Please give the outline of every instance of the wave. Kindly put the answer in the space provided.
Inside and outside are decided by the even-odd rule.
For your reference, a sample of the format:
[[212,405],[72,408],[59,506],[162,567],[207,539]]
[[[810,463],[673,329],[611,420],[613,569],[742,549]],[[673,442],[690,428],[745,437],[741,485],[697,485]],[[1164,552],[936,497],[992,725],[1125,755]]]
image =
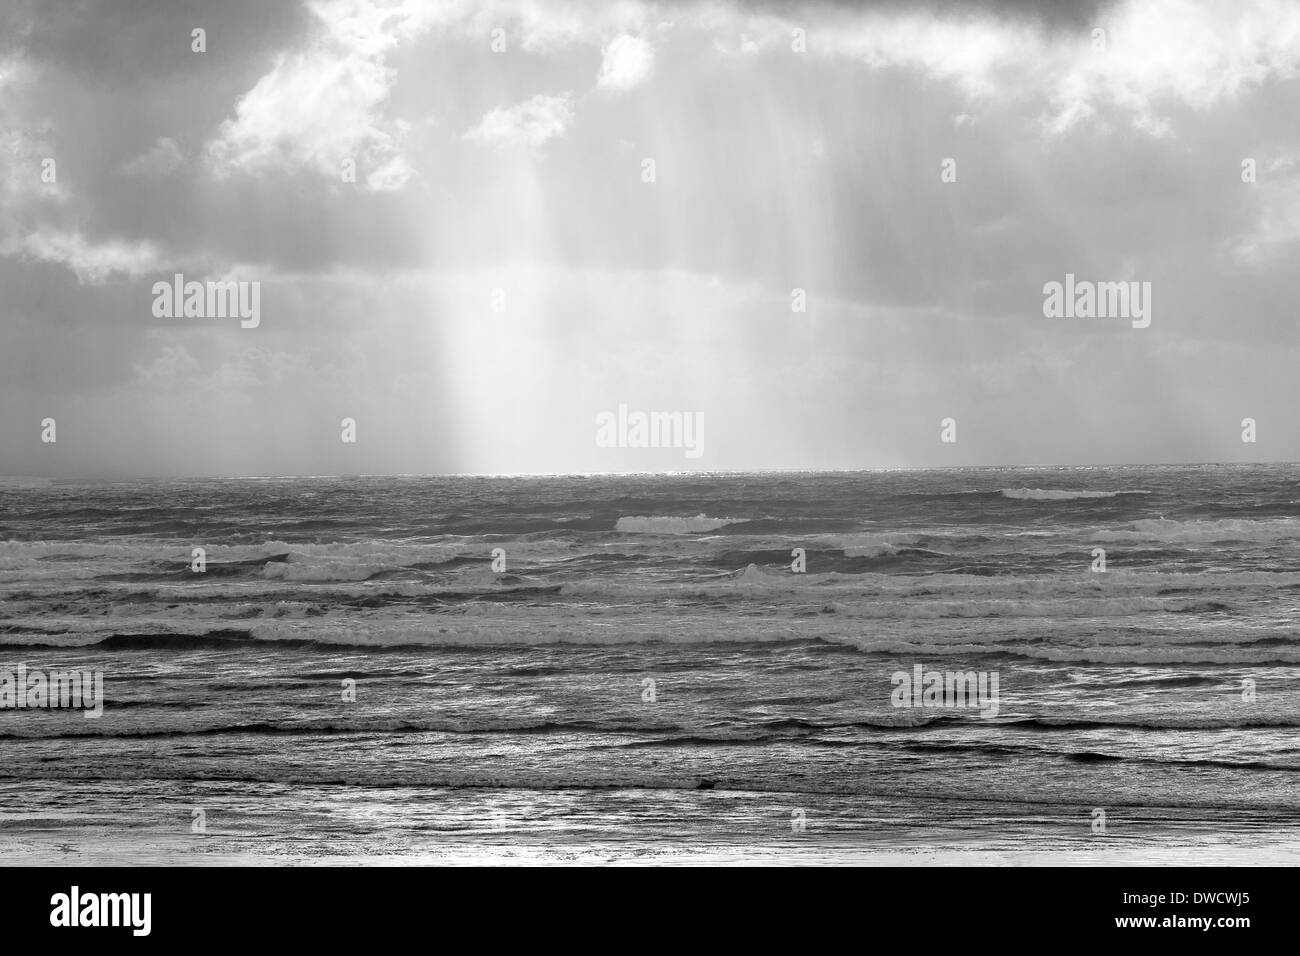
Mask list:
[[[646,741],[636,741],[635,745],[673,744],[688,738],[722,743],[772,737],[778,733],[808,733],[847,728],[867,728],[904,731],[924,726],[945,718],[912,710],[900,710],[848,723],[819,722],[795,718],[780,718],[730,730],[708,733],[676,724],[638,722],[634,719],[573,720],[485,717],[461,718],[398,718],[296,719],[225,723],[204,723],[199,721],[188,727],[116,727],[105,722],[75,723],[72,731],[52,733],[16,731],[0,733],[0,738],[29,739],[52,739],[64,737],[107,737],[144,738],[230,734],[271,735],[396,733],[495,734],[545,735],[556,734],[669,735]],[[152,704],[146,701],[123,702],[123,707],[198,707],[198,704]]]
[[999,744],[946,742],[936,743],[918,741],[903,744],[901,749],[918,754],[941,752],[1023,758],[1062,758],[1071,762],[1089,764],[1123,763],[1146,764],[1170,767],[1208,767],[1232,770],[1257,770],[1291,772],[1300,772],[1300,765],[1284,762],[1256,760],[1236,760],[1220,758],[1182,758],[1154,757],[1145,755],[1066,750],[1058,751]]
[[1300,517],[1261,519],[1197,519],[1184,521],[1162,518],[1137,520],[1131,523],[1127,528],[1114,530],[1104,529],[1094,532],[1092,537],[1099,541],[1153,540],[1168,543],[1206,543],[1229,542],[1267,543],[1300,538]]
[[828,637],[823,640],[857,648],[860,652],[914,660],[929,658],[986,658],[994,660],[1049,662],[1053,664],[1152,665],[1177,666],[1200,665],[1292,667],[1300,663],[1300,642],[1293,648],[1256,648],[1249,645],[1225,644],[1211,648],[1166,646],[1156,647],[1137,645],[1093,647],[1073,646],[1028,646],[979,644],[951,645],[902,642],[889,642],[873,646],[861,639]]
[[1123,495],[1147,495],[1151,492],[1140,490],[1095,491],[1085,490],[1064,490],[1025,488],[1006,488],[998,490],[1001,496],[1008,499],[1044,501],[1107,498],[1112,498]]
[[1073,717],[1011,717],[992,722],[1008,729],[1038,731],[1121,730],[1233,730],[1245,728],[1260,729],[1292,729],[1300,727],[1300,716],[1175,716],[1162,713],[1111,717],[1104,719]]
[[[883,545],[873,551],[850,554],[840,550],[803,549],[806,563],[820,572],[854,575],[911,567],[932,567],[950,564],[956,559],[951,555],[921,547],[899,547]],[[708,560],[710,566],[728,569],[753,566],[779,566],[789,569],[793,559],[791,549],[783,548],[724,551]]]
[[641,726],[625,722],[494,720],[479,721],[447,719],[359,718],[355,719],[299,719],[234,723],[197,724],[187,727],[114,727],[108,724],[90,722],[73,725],[76,729],[62,733],[22,732],[0,732],[0,738],[19,739],[56,739],[72,737],[154,738],[232,734],[262,736],[291,735],[328,735],[382,733],[512,734],[589,733],[652,733],[658,731],[681,731],[677,726]]
[[493,547],[505,546],[512,566],[529,563],[541,565],[583,556],[584,550],[566,537],[539,540],[444,536],[435,542],[382,539],[312,544],[267,540],[256,543],[211,544],[207,547],[206,570],[201,574],[191,571],[192,545],[164,539],[139,539],[127,544],[98,542],[0,541],[0,574],[12,573],[11,581],[29,583],[61,579],[73,582],[89,579],[110,583],[187,583],[200,585],[221,579],[251,581],[323,583],[361,582],[383,576],[406,576],[416,580],[473,566],[490,567]]
[[[376,611],[366,605],[324,612],[312,605],[289,616],[272,605],[218,620],[152,617],[125,621],[66,619],[0,625],[0,646],[10,653],[20,648],[152,648],[176,653],[254,641],[289,650],[310,650],[313,645],[385,650],[491,647],[689,645],[693,647],[819,643],[853,653],[904,659],[988,659],[1119,665],[1292,665],[1300,663],[1300,635],[1243,630],[1230,620],[1202,623],[1192,631],[1176,626],[1130,626],[1123,616],[1131,609],[1115,602],[1035,602],[1032,610],[1020,602],[999,602],[997,607],[957,605],[932,607],[902,600],[883,606],[845,607],[841,602],[808,604],[797,614],[719,612],[715,599],[703,594],[689,608],[679,599],[672,615],[655,608],[649,621],[634,606],[596,620],[585,607],[553,602],[564,597],[518,589],[511,593],[431,609],[399,608]],[[1104,611],[1117,618],[1103,621]]]
[[745,520],[730,518],[711,518],[702,513],[694,517],[680,516],[641,516],[621,517],[616,521],[615,530],[624,533],[690,534],[715,530]]
[[[450,717],[299,718],[237,722],[204,721],[201,703],[126,701],[116,704],[107,700],[104,710],[165,707],[192,709],[194,721],[188,725],[158,726],[154,720],[148,725],[122,726],[103,721],[73,722],[68,729],[49,733],[37,725],[0,731],[0,738],[33,740],[77,737],[150,738],[226,735],[280,736],[287,735],[407,734],[434,733],[454,735],[543,735],[572,734],[643,738],[596,745],[622,749],[670,747],[747,745],[784,742],[832,746],[896,745],[899,734],[914,741],[902,745],[909,749],[1026,751],[1006,737],[924,740],[934,733],[948,729],[963,731],[976,729],[990,733],[1067,734],[1073,743],[1079,731],[1122,731],[1130,733],[1182,731],[1293,730],[1300,726],[1300,716],[1177,716],[1143,713],[1099,719],[1079,717],[1017,716],[994,718],[907,708],[842,721],[784,718],[706,729],[672,724],[639,722],[634,718],[601,720],[513,719],[490,716]],[[1085,750],[1081,759],[1109,760],[1152,759],[1125,755],[1093,754]],[[816,736],[846,732],[869,733],[871,739]],[[1075,751],[1035,750],[1038,756],[1071,756]],[[1194,763],[1197,757],[1170,762]]]
[[1110,679],[1102,689],[1107,689],[1115,687],[1149,687],[1158,688],[1208,686],[1224,686],[1224,679],[1218,676],[1194,675],[1155,675],[1125,679]]

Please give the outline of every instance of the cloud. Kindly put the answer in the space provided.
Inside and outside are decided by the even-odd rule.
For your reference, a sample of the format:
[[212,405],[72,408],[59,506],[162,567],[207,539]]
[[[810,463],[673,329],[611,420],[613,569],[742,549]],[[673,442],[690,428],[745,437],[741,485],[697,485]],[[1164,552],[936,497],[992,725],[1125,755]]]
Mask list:
[[12,216],[20,207],[34,205],[37,198],[48,198],[61,202],[69,197],[62,182],[46,183],[41,180],[44,159],[53,157],[53,151],[44,135],[0,123],[0,210],[7,222],[0,224],[0,228],[9,228]]
[[[1295,406],[1293,311],[1300,232],[1300,147],[1296,129],[1296,1],[1120,0],[1039,15],[1028,1],[826,3],[821,0],[563,0],[305,3],[259,43],[235,42],[227,23],[220,53],[143,56],[153,34],[117,30],[101,4],[72,19],[29,8],[44,24],[21,52],[0,58],[0,405],[79,403],[93,432],[99,409],[150,427],[106,431],[103,450],[79,452],[88,468],[122,460],[151,471],[600,470],[588,428],[593,412],[627,398],[646,407],[708,409],[719,467],[934,463],[934,423],[954,409],[979,407],[991,442],[970,453],[983,461],[1192,454],[1152,438],[1164,408],[1177,435],[1197,428],[1188,408],[1206,381],[1262,421]],[[1043,321],[1039,289],[1066,274],[1154,280],[1157,314],[1149,332]],[[149,283],[179,270],[191,278],[262,279],[266,321],[256,335],[233,324],[147,322]],[[346,414],[369,423],[356,461],[327,457],[329,431]],[[339,179],[343,159],[355,159],[361,188],[405,191],[358,199]],[[169,7],[157,31],[187,37],[189,14]],[[14,451],[12,467],[41,473],[40,448]],[[1277,433],[1271,456],[1295,458],[1300,434]],[[1232,430],[1200,455],[1231,457],[1240,445]],[[641,183],[640,160],[655,156],[663,183]],[[1258,185],[1240,182],[1238,162],[1259,157]],[[941,184],[939,162],[957,156],[960,183]],[[792,287],[807,289],[809,312],[791,316]],[[58,184],[40,182],[40,161],[58,158]],[[262,30],[262,15],[239,17],[240,38]],[[428,453],[402,433],[445,436]],[[392,422],[393,444],[373,442],[380,418]],[[102,48],[99,38],[130,35],[130,47]],[[495,288],[507,290],[508,311],[491,311]],[[213,181],[190,182],[196,155]],[[1078,383],[1101,374],[1085,403]],[[509,45],[491,52],[498,27]]]
[[62,182],[46,183],[41,180],[43,159],[56,157],[51,138],[51,124],[47,118],[34,116],[28,106],[30,96],[39,88],[36,68],[22,58],[0,56],[0,219],[0,230],[11,232],[16,212],[40,199],[67,200],[68,194]]
[[385,108],[397,73],[385,62],[388,52],[432,26],[435,7],[422,3],[375,4],[366,0],[333,0],[308,5],[317,18],[317,33],[309,48],[280,54],[273,66],[236,104],[234,116],[224,121],[207,148],[208,165],[219,178],[238,172],[307,168],[341,180],[344,161],[352,160],[361,183],[374,191],[399,190],[414,173],[401,148],[406,125],[386,115]]
[[464,134],[464,139],[487,146],[502,148],[524,148],[536,150],[549,140],[561,135],[571,126],[574,117],[572,92],[555,96],[540,94],[511,107],[494,109],[485,115],[479,124]]
[[1093,38],[1075,38],[1058,61],[1042,55],[1053,51],[1040,45],[1032,68],[1044,78],[1051,102],[1049,108],[1053,127],[1060,132],[1107,106],[1127,116],[1133,126],[1157,137],[1169,133],[1172,127],[1162,111],[1176,103],[1201,111],[1233,99],[1271,78],[1294,78],[1300,68],[1300,5],[1286,0],[1255,0],[1246,4],[1216,0],[1132,0],[1113,9],[1098,27],[1105,30],[1103,49],[1095,49]]
[[127,162],[122,168],[122,173],[126,175],[152,175],[165,176],[176,170],[182,164],[183,158],[178,144],[171,138],[164,137],[159,139],[149,151]]
[[[367,167],[388,167],[395,163],[402,169],[397,138],[375,114],[388,95],[392,74],[377,60],[321,51],[280,56],[273,68],[238,103],[234,117],[223,123],[216,138],[208,146],[208,161],[218,178],[237,172],[255,172],[267,169],[311,168],[326,176],[341,178],[344,160],[352,160],[369,185]],[[385,179],[384,188],[399,188],[410,174],[404,170]]]
[[[1094,5],[1040,11],[1022,3],[980,3],[964,11],[953,4],[801,7],[764,5],[748,10],[734,6],[706,4],[682,10],[673,22],[674,32],[698,29],[715,38],[740,36],[742,51],[789,54],[793,29],[805,29],[807,55],[820,59],[857,60],[873,70],[904,69],[950,84],[971,103],[990,110],[1029,104],[1041,112],[1041,128],[1050,135],[1062,135],[1086,121],[1104,129],[1112,119],[1157,138],[1177,132],[1168,114],[1175,105],[1202,111],[1232,100],[1272,79],[1290,79],[1300,74],[1300,5],[1291,0],[1124,0],[1105,9]],[[1100,49],[1092,33],[1096,28],[1105,32]],[[1052,29],[1066,21],[1072,29]]]
[[643,82],[654,72],[654,53],[650,43],[638,37],[624,34],[617,37],[605,46],[597,83],[598,88],[616,92],[629,90]]
[[40,230],[20,240],[9,240],[0,247],[0,254],[21,256],[39,261],[62,264],[74,272],[82,283],[97,284],[117,275],[136,277],[160,268],[160,257],[155,245],[147,241],[132,242],[116,239],[99,242],[88,241],[80,231],[52,231]]
[[611,3],[606,0],[583,3],[537,3],[532,0],[501,0],[486,5],[480,0],[471,5],[491,12],[486,15],[495,22],[515,22],[522,47],[527,53],[550,54],[572,45],[600,45],[603,41],[620,34],[640,32],[650,19],[660,17],[664,12],[654,4],[639,1]]
[[[553,57],[576,45],[602,51],[595,87],[612,94],[636,88],[654,75],[659,48],[692,34],[720,39],[748,54],[791,55],[792,30],[805,29],[807,57],[856,62],[873,71],[903,69],[949,84],[969,102],[963,114],[974,121],[991,111],[1014,109],[1039,114],[1038,128],[1049,137],[1061,137],[1082,124],[1103,130],[1122,124],[1153,138],[1177,135],[1174,106],[1204,110],[1274,78],[1294,77],[1300,67],[1300,6],[1290,0],[1128,0],[1110,6],[1057,4],[1045,12],[1028,3],[987,1],[967,9],[945,1],[917,6],[888,3],[870,6],[653,2],[538,4],[529,0],[320,0],[309,4],[314,28],[300,46],[281,52],[271,68],[242,96],[208,143],[206,157],[215,176],[308,168],[338,182],[345,161],[352,160],[363,187],[376,191],[400,190],[416,172],[407,152],[405,123],[392,114],[391,95],[397,78],[391,54],[424,34],[484,45],[494,28],[506,29],[512,49]],[[495,145],[522,143],[535,148],[570,125],[570,110],[552,98],[489,114],[468,138]],[[1105,49],[1096,50],[1092,30],[1105,29]]]
[[1300,241],[1300,156],[1283,156],[1261,165],[1264,172],[1258,184],[1241,187],[1256,194],[1258,213],[1253,229],[1228,241],[1228,251],[1238,264],[1250,268],[1276,265],[1293,256]]

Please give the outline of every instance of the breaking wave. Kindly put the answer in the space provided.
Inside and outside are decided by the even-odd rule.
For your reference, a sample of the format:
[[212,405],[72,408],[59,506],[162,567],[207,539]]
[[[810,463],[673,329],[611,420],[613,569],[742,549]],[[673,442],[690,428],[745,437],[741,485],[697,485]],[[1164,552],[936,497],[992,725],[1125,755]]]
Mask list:
[[1139,490],[1098,491],[1080,490],[1066,490],[1023,488],[1004,488],[999,491],[1001,496],[1008,499],[1049,501],[1102,498],[1111,498],[1123,495],[1147,495],[1151,492]]
[[712,531],[745,519],[721,518],[712,518],[700,513],[694,517],[680,516],[642,516],[620,517],[616,523],[615,530],[619,532],[630,533],[685,534]]

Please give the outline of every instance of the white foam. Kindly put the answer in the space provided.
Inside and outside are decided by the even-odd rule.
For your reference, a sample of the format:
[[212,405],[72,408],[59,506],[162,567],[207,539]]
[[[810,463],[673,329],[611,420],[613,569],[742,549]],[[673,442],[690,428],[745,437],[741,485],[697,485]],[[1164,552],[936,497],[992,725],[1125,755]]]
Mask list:
[[616,524],[615,531],[630,533],[684,534],[715,530],[743,519],[723,518],[710,518],[702,513],[694,517],[678,516],[642,516],[620,517]]
[[1079,499],[1110,498],[1122,495],[1146,495],[1150,492],[1139,490],[1098,491],[1080,490],[1064,490],[1020,488],[1005,488],[999,490],[1002,496],[1009,499],[1026,500],[1070,500]]
[[919,543],[921,537],[920,533],[904,532],[879,533],[858,532],[854,533],[816,536],[813,541],[842,549],[846,557],[877,557],[896,553],[900,548],[913,547]]

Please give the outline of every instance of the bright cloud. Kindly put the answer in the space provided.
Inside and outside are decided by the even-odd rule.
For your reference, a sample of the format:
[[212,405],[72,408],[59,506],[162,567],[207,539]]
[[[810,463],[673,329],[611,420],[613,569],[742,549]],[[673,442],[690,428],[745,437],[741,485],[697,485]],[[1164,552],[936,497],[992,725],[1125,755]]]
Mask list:
[[20,241],[8,241],[0,251],[9,255],[20,255],[37,261],[63,264],[74,272],[80,282],[96,284],[118,275],[136,277],[159,268],[160,258],[156,246],[150,241],[131,242],[117,239],[95,242],[87,239],[78,231],[49,231],[41,230],[28,235]]
[[1294,78],[1300,68],[1300,6],[1284,0],[1258,0],[1252,3],[1198,0],[1144,0],[1119,5],[1098,26],[1105,34],[1078,39],[1058,60],[1048,55],[1057,51],[1050,47],[1029,48],[1033,70],[1044,78],[1056,130],[1064,130],[1108,105],[1127,115],[1135,127],[1159,135],[1171,130],[1161,112],[1168,105],[1181,104],[1201,111],[1231,99],[1271,78]]
[[218,177],[273,168],[311,168],[331,178],[341,178],[345,162],[354,162],[358,180],[374,191],[400,189],[413,173],[401,149],[405,125],[385,111],[396,73],[386,62],[388,52],[432,26],[434,8],[422,3],[381,5],[360,0],[334,0],[309,5],[318,20],[318,32],[309,48],[281,54],[272,68],[236,104],[234,116],[224,122],[206,150],[210,167]]
[[484,116],[479,124],[464,134],[466,140],[493,147],[538,149],[546,142],[564,133],[574,120],[573,98],[571,92],[555,96],[540,94],[511,107],[494,109]]
[[616,92],[628,90],[642,83],[652,74],[654,66],[654,55],[652,46],[641,38],[625,34],[617,37],[605,46],[597,83],[599,88]]

